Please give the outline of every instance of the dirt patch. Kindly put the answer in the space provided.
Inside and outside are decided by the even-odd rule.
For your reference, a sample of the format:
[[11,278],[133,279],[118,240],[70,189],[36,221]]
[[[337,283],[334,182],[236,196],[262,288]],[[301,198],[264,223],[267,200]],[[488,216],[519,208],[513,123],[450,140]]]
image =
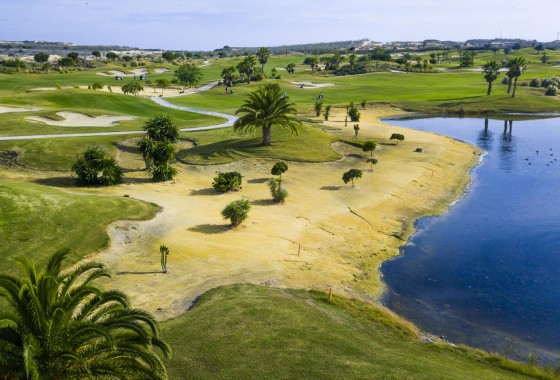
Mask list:
[[[339,294],[367,299],[378,299],[383,289],[378,268],[382,262],[398,253],[398,247],[411,231],[412,222],[420,216],[443,210],[449,202],[459,195],[468,181],[468,169],[477,159],[477,152],[473,147],[442,136],[400,128],[379,122],[378,118],[396,112],[387,107],[362,110],[360,135],[380,142],[374,155],[379,161],[372,172],[366,159],[369,154],[348,144],[335,144],[336,149],[345,155],[343,159],[329,163],[307,164],[288,162],[289,169],[284,175],[284,185],[290,194],[285,205],[276,205],[271,202],[266,180],[275,161],[260,159],[249,159],[226,165],[208,166],[175,165],[180,172],[174,181],[152,184],[143,170],[129,173],[125,184],[107,189],[92,189],[87,192],[132,197],[159,204],[163,209],[153,220],[141,222],[117,222],[109,228],[112,243],[108,249],[93,255],[93,259],[106,263],[116,276],[105,282],[106,286],[121,289],[131,296],[134,305],[153,312],[160,319],[170,318],[186,311],[197,296],[217,286],[236,283],[273,284],[280,287],[330,289]],[[226,204],[241,197],[248,199],[252,206],[248,220],[237,228],[230,228],[219,214]],[[239,171],[244,176],[242,190],[220,195],[210,187],[217,171]],[[328,124],[340,137],[351,138],[354,132],[352,128],[343,126],[344,111],[335,109]],[[342,182],[342,173],[352,168],[363,170],[363,178],[356,180],[356,187]],[[161,274],[159,251],[161,243],[169,247],[168,274]],[[391,145],[388,139],[393,132],[406,135],[406,142]],[[143,167],[142,159],[135,158],[135,164],[130,169]],[[414,153],[415,147],[423,147],[423,154]],[[135,145],[131,138],[126,146]],[[118,158],[125,164],[128,159]]]

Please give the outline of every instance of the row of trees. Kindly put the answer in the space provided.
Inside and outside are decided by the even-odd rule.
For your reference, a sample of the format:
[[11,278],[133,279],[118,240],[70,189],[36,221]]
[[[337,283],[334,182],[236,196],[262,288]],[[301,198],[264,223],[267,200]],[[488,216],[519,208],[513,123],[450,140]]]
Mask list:
[[[518,79],[527,69],[527,62],[525,58],[521,57],[517,57],[509,60],[506,64],[508,70],[505,75],[508,79],[508,84],[507,93],[509,94],[513,85],[512,97],[516,97],[516,91]],[[482,66],[484,80],[485,79],[488,84],[487,95],[491,94],[493,82],[498,78],[501,65],[494,61],[490,61]]]

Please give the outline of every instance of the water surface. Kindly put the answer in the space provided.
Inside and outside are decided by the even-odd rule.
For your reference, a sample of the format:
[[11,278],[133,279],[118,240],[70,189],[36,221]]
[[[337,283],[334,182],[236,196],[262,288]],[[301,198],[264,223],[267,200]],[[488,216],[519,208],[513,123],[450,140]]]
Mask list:
[[540,350],[560,353],[560,118],[526,121],[513,121],[473,119],[430,118],[425,119],[388,121],[402,126],[444,134],[479,146],[487,152],[482,161],[472,172],[473,182],[467,194],[443,216],[422,219],[417,224],[417,232],[402,249],[402,255],[383,264],[382,273],[389,288],[384,302],[394,310],[416,323],[424,330],[457,343],[463,343],[521,358],[532,351],[548,356]]

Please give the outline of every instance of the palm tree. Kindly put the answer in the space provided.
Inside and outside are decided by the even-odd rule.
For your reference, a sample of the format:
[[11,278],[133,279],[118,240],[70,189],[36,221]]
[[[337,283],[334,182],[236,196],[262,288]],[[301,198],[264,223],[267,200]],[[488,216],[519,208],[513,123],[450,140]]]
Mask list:
[[492,90],[492,85],[493,81],[497,79],[499,75],[499,73],[500,65],[495,61],[490,61],[488,62],[482,66],[484,79],[488,82],[488,86],[487,95],[490,95]]
[[226,86],[231,87],[233,86],[233,81],[236,69],[234,66],[231,66],[224,68],[221,73],[221,75],[223,79]]
[[290,74],[294,74],[296,66],[294,63],[289,63],[285,68],[289,75]]
[[263,74],[265,70],[264,68],[266,64],[271,53],[270,53],[269,49],[265,47],[261,47],[256,54],[262,67],[261,68]]
[[0,318],[0,372],[6,378],[47,379],[122,378],[149,379],[167,379],[166,370],[156,348],[168,358],[171,352],[169,346],[160,339],[158,324],[150,314],[142,310],[130,308],[127,296],[118,290],[102,290],[93,283],[97,278],[110,277],[102,264],[93,262],[85,263],[70,269],[62,270],[62,263],[69,251],[60,251],[51,256],[42,270],[37,270],[34,263],[23,257],[16,259],[26,275],[22,278],[6,274],[0,274],[0,294],[10,305]]
[[525,58],[521,57],[517,57],[508,61],[507,66],[509,68],[514,79],[512,98],[516,97],[516,89],[517,83],[519,76],[525,72],[527,68],[527,62]]
[[243,115],[234,123],[234,130],[252,130],[256,128],[262,128],[262,146],[271,146],[271,128],[275,125],[287,130],[294,135],[298,135],[298,127],[301,126],[301,122],[293,117],[298,114],[293,102],[290,104],[288,96],[284,97],[280,87],[276,84],[268,84],[261,87],[248,95],[248,99],[244,99],[244,104],[235,113]]
[[169,116],[160,114],[149,119],[144,125],[144,129],[146,133],[143,139],[137,144],[142,154],[146,165],[146,169],[150,171],[154,180],[159,182],[170,180],[177,174],[177,170],[171,167],[169,163],[173,159],[176,148],[175,144],[179,139],[179,129]]

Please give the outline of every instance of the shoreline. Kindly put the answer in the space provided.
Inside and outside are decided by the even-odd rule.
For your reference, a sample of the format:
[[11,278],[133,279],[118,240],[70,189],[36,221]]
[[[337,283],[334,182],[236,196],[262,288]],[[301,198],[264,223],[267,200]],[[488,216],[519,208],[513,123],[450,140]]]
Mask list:
[[[369,155],[347,144],[338,143],[337,148],[344,158],[335,162],[315,163],[290,162],[285,183],[290,195],[285,205],[271,205],[266,185],[274,159],[247,159],[228,164],[207,166],[182,165],[176,182],[160,184],[128,184],[109,189],[88,189],[87,192],[129,196],[160,205],[164,209],[155,220],[140,222],[119,222],[110,227],[111,244],[106,250],[89,256],[95,260],[105,262],[113,272],[141,272],[157,264],[157,247],[163,243],[171,248],[170,272],[166,277],[157,274],[142,276],[121,275],[113,277],[110,286],[129,292],[135,305],[153,312],[159,319],[164,320],[184,313],[200,295],[217,286],[241,282],[284,288],[315,289],[326,291],[332,288],[334,293],[379,304],[385,288],[379,268],[382,262],[399,254],[399,247],[414,233],[414,222],[423,217],[441,214],[463,194],[470,181],[470,170],[478,161],[480,152],[472,146],[444,136],[392,126],[379,121],[379,117],[403,112],[387,107],[371,107],[361,122],[361,138],[371,138],[380,142],[374,155],[380,160],[371,173],[365,160]],[[237,229],[230,229],[218,214],[225,204],[242,196],[254,203],[248,221]],[[217,195],[209,188],[216,171],[240,171],[245,177],[242,192]],[[362,168],[364,176],[356,182],[356,188],[343,184],[339,176],[350,167]],[[335,114],[325,126],[338,129],[333,134],[346,138],[355,131],[343,127],[343,117]],[[393,131],[406,134],[406,141],[395,145],[387,139]],[[424,153],[413,152],[417,146],[424,146]],[[144,165],[137,161],[137,169]]]

